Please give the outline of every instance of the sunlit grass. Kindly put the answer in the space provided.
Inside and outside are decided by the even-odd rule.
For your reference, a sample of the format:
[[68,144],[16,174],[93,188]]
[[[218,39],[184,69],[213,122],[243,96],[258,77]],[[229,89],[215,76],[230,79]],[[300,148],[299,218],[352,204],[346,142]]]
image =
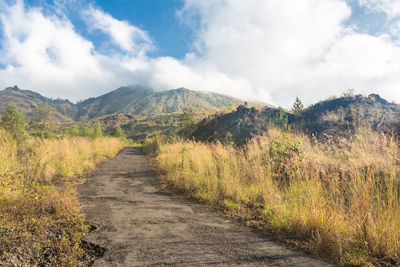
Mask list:
[[37,265],[58,266],[75,266],[85,262],[86,253],[81,246],[81,238],[87,233],[89,229],[76,196],[76,191],[73,185],[81,179],[78,178],[94,169],[96,164],[114,155],[126,144],[122,140],[115,138],[103,138],[91,139],[81,138],[49,139],[29,139],[21,145],[16,143],[0,128],[0,265],[10,265],[33,266]]
[[155,165],[163,175],[164,179],[192,197],[215,204],[224,206],[229,210],[257,213],[259,221],[276,230],[288,233],[302,242],[313,254],[340,264],[364,265],[381,261],[400,263],[400,199],[399,195],[400,157],[397,140],[393,137],[362,129],[353,139],[321,144],[301,134],[292,134],[273,129],[267,136],[252,140],[243,148],[236,148],[218,143],[210,144],[179,140],[169,144],[158,141],[150,142],[145,145],[145,150],[153,152]]

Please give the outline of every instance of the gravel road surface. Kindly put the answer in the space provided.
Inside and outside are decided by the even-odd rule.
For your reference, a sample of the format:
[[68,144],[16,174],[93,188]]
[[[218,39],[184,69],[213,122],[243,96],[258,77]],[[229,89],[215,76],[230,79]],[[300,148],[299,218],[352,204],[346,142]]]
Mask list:
[[302,253],[292,251],[254,232],[249,228],[234,222],[228,221],[214,213],[207,211],[199,205],[162,191],[159,181],[145,157],[139,148],[128,147],[124,149],[115,157],[101,164],[91,176],[86,178],[86,182],[78,186],[78,195],[87,218],[97,229],[85,237],[86,241],[106,249],[104,256],[95,261],[94,266],[276,266],[327,266],[329,265]]

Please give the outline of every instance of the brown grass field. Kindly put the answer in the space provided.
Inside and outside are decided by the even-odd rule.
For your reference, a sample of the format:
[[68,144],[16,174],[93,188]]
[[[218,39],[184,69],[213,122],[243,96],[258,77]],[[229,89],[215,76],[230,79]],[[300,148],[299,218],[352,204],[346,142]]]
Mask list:
[[398,140],[394,137],[362,129],[352,139],[342,139],[337,142],[329,142],[321,143],[301,134],[289,133],[272,128],[267,136],[253,139],[244,147],[240,148],[219,143],[211,144],[178,140],[168,143],[157,139],[148,141],[143,149],[152,156],[153,163],[167,183],[175,188],[200,201],[224,208],[229,213],[244,217],[249,213],[255,216],[257,225],[295,239],[302,248],[323,259],[342,265],[359,265],[400,264],[400,157]]
[[81,177],[95,168],[96,164],[114,155],[127,143],[123,140],[115,138],[103,138],[91,139],[79,137],[56,139],[39,139],[31,138],[20,144],[12,140],[6,132],[0,128],[0,265],[4,266],[76,266],[85,265],[91,260],[83,248],[80,240],[89,230],[89,226],[86,221],[76,196],[75,184],[81,182]]

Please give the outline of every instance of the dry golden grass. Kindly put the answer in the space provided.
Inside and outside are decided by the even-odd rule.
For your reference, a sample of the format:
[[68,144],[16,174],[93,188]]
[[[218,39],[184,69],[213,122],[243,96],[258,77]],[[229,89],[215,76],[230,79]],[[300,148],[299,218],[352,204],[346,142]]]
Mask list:
[[89,260],[81,246],[81,238],[88,232],[89,228],[80,209],[80,205],[77,199],[74,184],[79,181],[78,177],[93,169],[96,164],[114,155],[126,144],[122,140],[115,138],[109,138],[87,139],[83,138],[53,139],[42,140],[38,139],[30,139],[25,143],[17,145],[0,127],[0,265],[43,266],[75,266],[80,265]]
[[144,146],[145,150],[153,153],[155,165],[163,175],[164,179],[189,195],[202,201],[225,206],[228,211],[246,210],[257,214],[259,218],[266,226],[301,240],[302,244],[315,255],[342,265],[367,265],[381,262],[400,263],[400,158],[399,147],[396,138],[362,129],[352,140],[342,140],[337,143],[321,144],[300,134],[289,134],[276,129],[270,131],[267,137],[254,139],[243,148],[236,148],[219,144],[208,144],[189,141],[177,141],[167,145],[157,140]]

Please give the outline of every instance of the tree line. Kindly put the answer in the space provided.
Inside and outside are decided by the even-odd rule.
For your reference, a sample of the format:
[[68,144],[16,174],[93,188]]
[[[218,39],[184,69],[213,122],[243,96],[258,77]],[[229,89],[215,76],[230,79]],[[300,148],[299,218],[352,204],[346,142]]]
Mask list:
[[[87,124],[79,124],[81,125],[74,124],[61,130],[56,133],[54,120],[55,112],[52,107],[45,105],[40,105],[33,110],[32,118],[27,122],[24,114],[20,111],[15,103],[9,103],[5,112],[1,119],[0,124],[12,137],[16,142],[21,142],[26,139],[28,135],[35,136],[42,138],[53,138],[61,136],[76,136],[96,138],[103,137],[104,135],[101,125],[96,125],[92,130]],[[111,133],[111,135],[116,137],[125,138],[125,133],[120,126],[116,126]]]

